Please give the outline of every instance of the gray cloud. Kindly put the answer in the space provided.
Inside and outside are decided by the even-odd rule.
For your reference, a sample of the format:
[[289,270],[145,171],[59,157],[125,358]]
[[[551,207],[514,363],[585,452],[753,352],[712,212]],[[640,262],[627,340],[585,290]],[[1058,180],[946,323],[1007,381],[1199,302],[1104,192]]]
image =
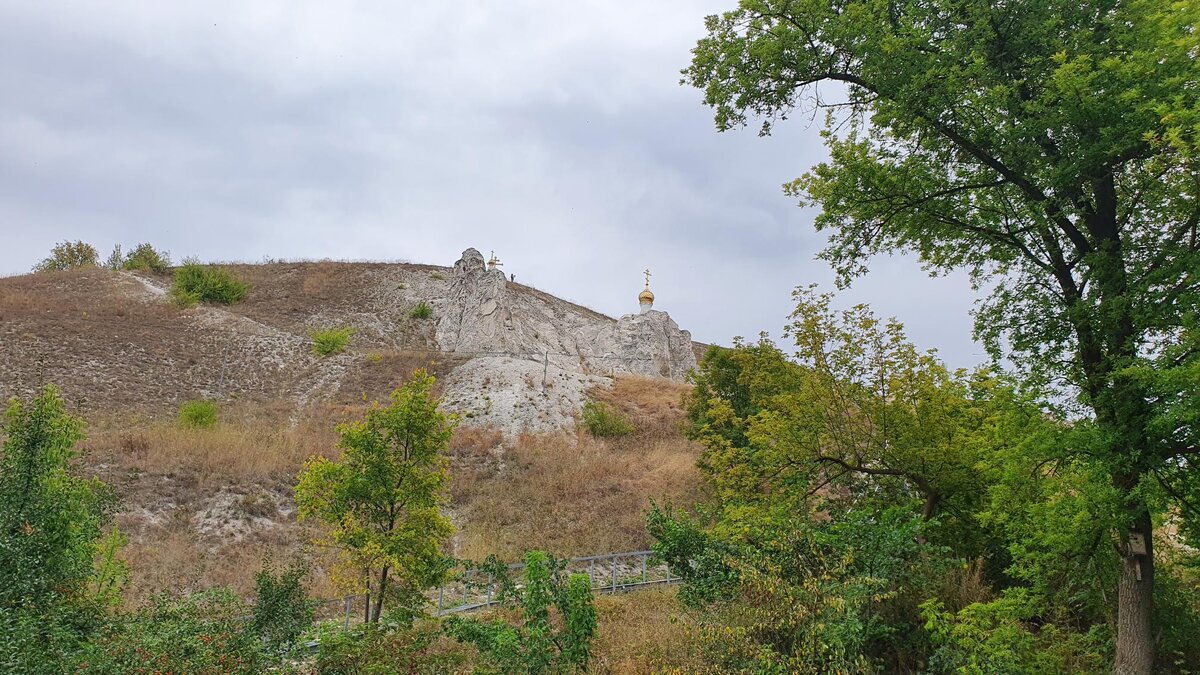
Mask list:
[[[652,267],[658,303],[699,339],[725,343],[733,336],[778,331],[791,307],[790,288],[815,281],[832,289],[832,273],[814,257],[824,240],[811,229],[812,212],[796,208],[778,187],[824,157],[816,128],[797,118],[765,140],[748,131],[717,134],[697,92],[677,85],[705,15],[725,8],[727,1],[655,3],[316,3],[14,3],[0,5],[0,274],[22,273],[61,238],[83,238],[102,248],[148,240],[174,253],[212,259],[308,258],[403,259],[449,265],[467,245],[498,252],[518,279],[615,315],[634,310],[643,267]],[[910,258],[885,259],[838,302],[865,302],[904,321],[919,344],[938,348],[953,365],[969,365],[983,358],[969,336],[970,291],[962,277],[929,281]]]

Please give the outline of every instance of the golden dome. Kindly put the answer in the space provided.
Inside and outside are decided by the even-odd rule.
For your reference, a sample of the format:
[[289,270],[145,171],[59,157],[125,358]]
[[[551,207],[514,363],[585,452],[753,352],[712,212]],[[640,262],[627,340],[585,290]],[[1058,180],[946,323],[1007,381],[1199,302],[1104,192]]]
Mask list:
[[654,294],[652,293],[647,285],[645,289],[639,294],[639,304],[644,302],[648,302],[652,303],[654,300]]

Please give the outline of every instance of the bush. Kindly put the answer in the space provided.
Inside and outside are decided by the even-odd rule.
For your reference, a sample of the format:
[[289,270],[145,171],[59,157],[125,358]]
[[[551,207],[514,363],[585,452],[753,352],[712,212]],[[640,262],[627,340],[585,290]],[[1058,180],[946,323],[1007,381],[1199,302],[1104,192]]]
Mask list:
[[[120,267],[125,270],[149,272],[156,274],[165,274],[171,264],[168,251],[157,251],[147,242],[139,245],[125,256]],[[113,252],[119,255],[119,248]]]
[[96,267],[99,262],[98,251],[91,245],[81,241],[70,242],[64,241],[52,247],[50,256],[44,259],[33,268],[33,272],[62,271],[84,267]]
[[317,626],[308,634],[316,638],[319,646],[314,666],[314,672],[330,675],[352,674],[388,675],[392,673],[435,674],[454,672],[472,672],[472,651],[444,635],[436,621],[424,620],[412,626],[388,627],[377,624],[361,624],[346,632],[340,625],[328,623]]
[[426,302],[421,301],[410,310],[409,315],[411,318],[418,319],[426,319],[432,316],[432,309]]
[[150,607],[118,618],[89,647],[83,658],[82,671],[111,673],[159,672],[192,673],[261,673],[268,664],[263,642],[248,623],[249,608],[230,590],[217,588],[182,598],[163,595],[156,597]]
[[936,649],[929,662],[937,672],[1034,674],[1039,673],[1101,673],[1112,657],[1111,633],[1106,626],[1095,625],[1086,633],[1073,632],[1046,621],[1040,615],[1041,605],[1023,589],[1011,589],[999,599],[985,603],[974,603],[957,612],[946,611],[941,602],[932,599],[919,607]]
[[[474,645],[498,673],[537,673],[585,670],[590,656],[590,645],[595,633],[597,618],[589,577],[583,573],[567,574],[565,561],[557,560],[540,550],[526,553],[523,583],[519,584],[509,577],[508,567],[492,555],[482,567],[490,579],[498,580],[498,597],[503,605],[519,613],[520,624],[512,624],[499,619],[485,620],[455,616],[445,619],[445,631],[457,640]],[[551,608],[556,609],[557,621],[552,618]]]
[[180,306],[192,306],[199,302],[206,302],[230,305],[240,302],[244,299],[248,288],[247,284],[238,280],[227,271],[213,266],[202,265],[193,261],[187,261],[175,271],[175,280],[170,294]]
[[313,342],[312,351],[320,357],[342,352],[347,345],[351,336],[355,332],[353,328],[347,327],[334,327],[311,331],[310,336]]
[[302,582],[309,570],[303,562],[295,562],[276,573],[268,561],[255,577],[256,600],[253,611],[253,629],[272,654],[284,654],[310,626],[313,620],[315,604],[308,596]]
[[179,420],[183,426],[191,428],[210,428],[216,425],[219,415],[219,407],[216,402],[202,399],[188,401],[181,405],[179,413]]
[[583,407],[582,412],[582,420],[585,427],[594,437],[610,437],[626,435],[634,431],[634,425],[618,412],[603,402],[595,401],[587,401]]

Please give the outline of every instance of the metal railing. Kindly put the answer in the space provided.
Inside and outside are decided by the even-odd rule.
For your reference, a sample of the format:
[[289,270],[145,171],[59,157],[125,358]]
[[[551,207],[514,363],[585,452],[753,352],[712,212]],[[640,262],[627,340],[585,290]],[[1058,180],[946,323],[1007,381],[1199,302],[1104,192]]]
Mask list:
[[[635,590],[641,588],[679,583],[680,579],[672,575],[665,564],[650,564],[651,551],[634,551],[571,558],[566,565],[566,573],[586,573],[594,593],[607,594]],[[485,573],[475,570],[468,570],[459,578],[427,593],[426,597],[436,606],[432,616],[441,616],[478,610],[500,604],[498,581]],[[352,595],[323,601],[317,603],[317,618],[328,620],[339,616],[347,630],[361,610],[355,611],[361,595]],[[516,574],[526,566],[522,563],[515,563],[507,566],[510,574]]]

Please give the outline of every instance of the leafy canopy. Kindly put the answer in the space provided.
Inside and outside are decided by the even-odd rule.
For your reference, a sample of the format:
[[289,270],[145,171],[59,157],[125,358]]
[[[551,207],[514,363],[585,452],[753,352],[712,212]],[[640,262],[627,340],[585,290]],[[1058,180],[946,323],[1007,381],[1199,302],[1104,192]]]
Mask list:
[[828,109],[825,137],[831,158],[784,187],[789,193],[822,208],[815,225],[831,234],[822,256],[835,267],[843,284],[864,273],[874,253],[913,252],[933,274],[963,268],[986,293],[976,312],[976,332],[996,359],[1005,354],[1038,384],[1056,384],[1075,394],[1096,432],[1084,455],[1118,490],[1124,505],[1110,523],[1123,553],[1115,670],[1143,674],[1154,668],[1152,613],[1154,552],[1139,558],[1129,543],[1132,531],[1152,543],[1153,517],[1170,503],[1194,515],[1200,436],[1187,400],[1198,393],[1195,326],[1200,307],[1200,166],[1200,3],[1180,0],[742,0],[737,9],[707,19],[708,35],[698,43],[684,81],[701,88],[722,131],[762,117],[763,133],[791,114]]
[[33,272],[62,271],[87,267],[97,267],[99,260],[99,253],[94,247],[83,241],[64,241],[53,246],[49,256],[41,261],[33,268]]
[[49,385],[29,402],[11,401],[0,426],[4,441],[0,456],[0,670],[7,672],[62,672],[117,599],[125,576],[123,565],[114,556],[123,539],[115,530],[104,538],[103,531],[111,516],[112,494],[98,479],[83,479],[71,474],[69,462],[74,455],[73,445],[82,438],[82,421],[66,412],[61,394]]
[[454,530],[440,508],[445,500],[448,481],[446,452],[456,421],[441,412],[432,391],[435,379],[420,369],[404,385],[392,393],[387,407],[376,402],[361,420],[338,426],[343,457],[335,461],[317,456],[305,463],[295,492],[300,519],[316,519],[330,526],[324,543],[343,552],[340,567],[343,585],[375,597],[374,610],[368,604],[369,620],[378,621],[386,598],[398,601],[400,611],[412,616],[425,601],[420,591],[443,580],[451,564],[439,548]]

